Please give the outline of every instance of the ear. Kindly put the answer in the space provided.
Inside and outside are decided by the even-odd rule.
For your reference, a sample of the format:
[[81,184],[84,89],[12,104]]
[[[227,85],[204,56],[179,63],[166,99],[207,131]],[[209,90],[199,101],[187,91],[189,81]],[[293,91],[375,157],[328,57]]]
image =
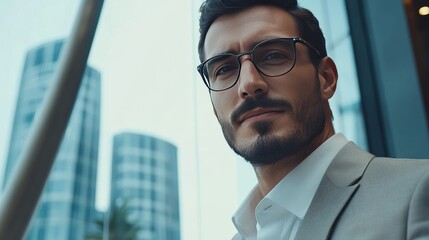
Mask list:
[[319,64],[318,73],[320,84],[320,89],[322,98],[327,100],[331,98],[334,94],[336,90],[337,84],[338,74],[336,66],[333,60],[329,57],[324,57]]

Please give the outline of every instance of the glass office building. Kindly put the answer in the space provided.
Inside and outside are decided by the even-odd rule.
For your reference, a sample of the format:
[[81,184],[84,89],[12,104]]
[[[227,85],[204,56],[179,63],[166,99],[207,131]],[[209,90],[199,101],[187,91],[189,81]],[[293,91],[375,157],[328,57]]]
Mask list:
[[138,239],[143,240],[180,240],[180,229],[177,158],[177,147],[174,145],[161,139],[146,135],[131,133],[122,133],[114,136],[111,183],[111,206],[115,205],[119,206],[123,204],[127,204],[129,212],[128,220],[136,224],[139,228]]
[[[84,239],[85,235],[94,219],[99,136],[100,118],[100,72],[88,66],[85,71],[81,87],[66,131],[52,169],[26,234],[26,239],[54,240],[71,239],[69,240]],[[51,83],[64,42],[59,40],[44,44],[28,51],[24,65],[15,113],[8,157],[6,166],[4,184],[6,185],[25,146],[33,121],[37,116],[42,102]]]

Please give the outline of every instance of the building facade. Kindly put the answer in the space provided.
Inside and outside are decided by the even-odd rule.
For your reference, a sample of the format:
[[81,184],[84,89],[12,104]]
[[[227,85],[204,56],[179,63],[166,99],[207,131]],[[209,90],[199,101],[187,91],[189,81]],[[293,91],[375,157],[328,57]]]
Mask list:
[[132,133],[122,133],[114,136],[113,146],[113,150],[111,184],[111,206],[119,206],[123,204],[127,204],[129,212],[128,220],[136,224],[139,228],[138,239],[143,240],[180,240],[180,228],[178,182],[177,155],[177,147],[169,142],[150,136]]
[[[37,239],[41,240],[84,239],[86,234],[94,219],[99,136],[100,118],[100,84],[101,76],[99,72],[88,66],[85,71],[80,90],[66,131],[53,166],[35,212],[26,233],[25,238],[29,240]],[[24,65],[15,113],[9,151],[5,171],[4,186],[7,185],[19,157],[25,146],[33,121],[37,117],[38,111],[49,87],[50,87],[64,41],[60,40],[44,44],[28,51]]]

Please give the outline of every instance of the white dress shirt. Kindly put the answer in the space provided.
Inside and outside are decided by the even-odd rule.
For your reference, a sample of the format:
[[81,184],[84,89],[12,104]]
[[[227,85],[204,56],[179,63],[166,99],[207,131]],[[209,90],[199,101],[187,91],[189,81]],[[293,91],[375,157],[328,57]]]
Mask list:
[[262,195],[258,186],[255,186],[248,196],[233,216],[232,220],[238,232],[238,234],[232,240],[282,240],[286,239],[293,240],[314,196],[323,176],[334,157],[348,141],[341,133],[334,135],[326,141],[314,151],[285,177],[264,197]]

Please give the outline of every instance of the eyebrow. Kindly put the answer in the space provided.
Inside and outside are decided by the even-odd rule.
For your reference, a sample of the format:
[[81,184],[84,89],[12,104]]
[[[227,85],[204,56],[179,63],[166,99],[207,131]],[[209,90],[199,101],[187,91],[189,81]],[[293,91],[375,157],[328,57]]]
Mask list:
[[[227,49],[227,50],[216,54],[209,58],[211,58],[216,57],[225,54],[234,54],[236,55],[245,52],[250,51],[258,44],[263,41],[264,41],[275,38],[276,37],[270,37],[272,38],[268,38],[256,40],[252,40],[248,43],[245,46],[246,49],[250,49],[245,51],[239,52],[231,48]],[[209,59],[208,57],[207,59]]]

